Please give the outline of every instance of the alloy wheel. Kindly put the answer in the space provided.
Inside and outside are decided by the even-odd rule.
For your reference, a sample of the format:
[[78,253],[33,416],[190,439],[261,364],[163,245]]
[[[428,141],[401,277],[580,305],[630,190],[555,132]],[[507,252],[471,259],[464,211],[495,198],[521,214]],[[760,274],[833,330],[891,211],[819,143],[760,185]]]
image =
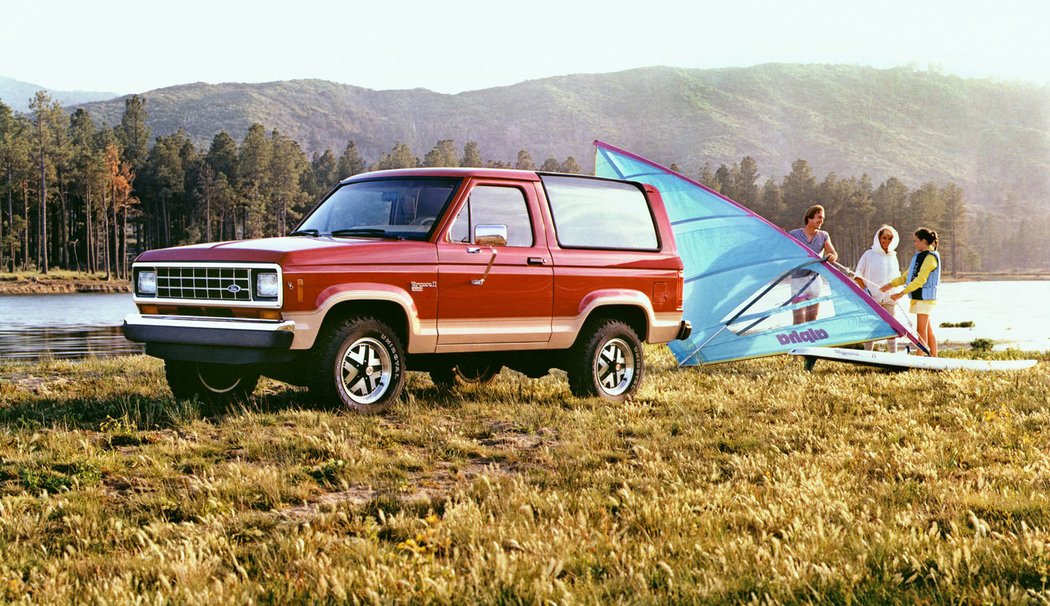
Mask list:
[[594,368],[595,376],[602,391],[611,396],[617,396],[628,390],[632,383],[635,366],[634,354],[627,342],[619,338],[613,338],[606,342],[599,351],[595,359]]
[[390,353],[379,340],[369,337],[363,337],[353,342],[346,350],[342,360],[340,372],[341,386],[347,396],[357,404],[370,404],[380,399],[390,386],[393,369]]

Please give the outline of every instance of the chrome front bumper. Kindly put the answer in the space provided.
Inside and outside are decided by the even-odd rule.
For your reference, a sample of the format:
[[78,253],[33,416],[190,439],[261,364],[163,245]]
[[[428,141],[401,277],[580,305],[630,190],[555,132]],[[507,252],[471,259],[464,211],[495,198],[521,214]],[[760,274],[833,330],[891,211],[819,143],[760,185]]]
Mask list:
[[130,314],[124,319],[123,330],[126,338],[132,341],[146,343],[267,349],[288,349],[293,341],[295,324],[291,321],[246,319],[240,318],[205,318],[189,316],[154,315]]

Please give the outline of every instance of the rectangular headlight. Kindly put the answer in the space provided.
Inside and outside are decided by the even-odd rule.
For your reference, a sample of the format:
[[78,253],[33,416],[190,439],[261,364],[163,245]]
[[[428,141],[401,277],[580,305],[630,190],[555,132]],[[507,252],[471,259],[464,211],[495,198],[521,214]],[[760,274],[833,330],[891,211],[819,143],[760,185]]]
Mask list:
[[271,272],[261,272],[256,275],[256,297],[264,299],[277,299],[279,292],[279,285],[277,273]]
[[136,290],[137,294],[142,295],[156,295],[157,291],[157,276],[156,271],[150,270],[142,270],[137,273]]

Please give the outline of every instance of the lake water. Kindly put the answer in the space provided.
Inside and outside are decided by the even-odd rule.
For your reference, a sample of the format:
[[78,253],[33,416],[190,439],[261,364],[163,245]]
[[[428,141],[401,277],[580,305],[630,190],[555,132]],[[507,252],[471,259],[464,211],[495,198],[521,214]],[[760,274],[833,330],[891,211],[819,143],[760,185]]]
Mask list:
[[[56,358],[69,358],[140,353],[142,346],[125,340],[120,329],[124,316],[135,311],[130,293],[102,294],[0,295],[0,359],[31,359],[46,355]],[[939,299],[933,318],[935,323],[973,321],[975,328],[935,328],[940,343],[967,343],[977,338],[988,338],[996,341],[996,348],[1016,347],[1025,350],[1048,351],[1050,345],[1050,281],[1005,281],[1001,282],[965,282],[943,283],[940,287]]]
[[0,295],[0,359],[33,359],[49,355],[54,358],[76,358],[88,356],[124,355],[143,352],[142,345],[125,340],[120,327],[125,316],[136,311],[130,293],[81,293],[76,294],[20,295]]
[[[986,338],[996,341],[996,349],[1015,347],[1023,350],[1050,351],[1050,281],[1001,281],[997,282],[959,282],[943,283],[939,286],[938,301],[932,317],[939,342],[968,343],[977,338]],[[975,328],[939,328],[940,322],[960,322],[973,321]]]

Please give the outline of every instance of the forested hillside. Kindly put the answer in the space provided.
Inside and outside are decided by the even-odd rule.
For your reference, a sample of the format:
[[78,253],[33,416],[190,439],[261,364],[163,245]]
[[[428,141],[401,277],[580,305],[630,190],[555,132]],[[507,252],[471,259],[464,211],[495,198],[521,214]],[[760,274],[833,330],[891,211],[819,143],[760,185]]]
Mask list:
[[[590,142],[598,137],[665,163],[675,162],[692,174],[706,162],[716,164],[752,155],[766,176],[786,176],[794,159],[805,158],[821,173],[868,174],[877,181],[895,175],[911,187],[927,181],[959,183],[978,207],[999,206],[1011,193],[1024,203],[1050,208],[1050,91],[1033,85],[969,79],[902,68],[885,70],[852,66],[814,65],[765,65],[756,67],[707,70],[648,68],[608,74],[562,76],[452,95],[422,90],[377,91],[315,79],[257,84],[191,84],[147,92],[150,110],[149,125],[157,135],[171,134],[181,127],[196,145],[205,146],[220,129],[240,140],[253,122],[267,125],[298,141],[308,153],[340,148],[352,138],[366,158],[377,158],[395,142],[404,142],[415,150],[425,150],[441,139],[476,140],[489,157],[511,161],[522,147],[538,157],[576,157],[587,170],[593,161]],[[113,125],[121,118],[123,99],[85,105],[100,122]]]
[[[1021,85],[974,81],[908,71],[829,67],[769,66],[744,70],[699,71],[654,69],[595,76],[568,76],[450,97],[420,90],[377,92],[314,81],[253,85],[190,85],[122,99],[119,111],[101,103],[70,109],[39,91],[23,114],[0,103],[0,270],[59,267],[125,274],[130,260],[141,250],[196,242],[286,234],[337,180],[368,170],[421,166],[488,166],[568,172],[590,171],[592,138],[599,137],[640,152],[747,205],[787,229],[799,225],[805,208],[816,202],[826,205],[829,228],[846,264],[855,262],[880,224],[890,222],[906,235],[920,224],[940,231],[947,272],[1050,272],[1047,116],[1045,91]],[[865,75],[883,84],[863,92],[842,80]],[[796,78],[777,98],[771,74]],[[800,74],[814,74],[807,94]],[[834,85],[842,89],[835,102],[826,94]],[[859,104],[851,112],[841,100],[847,96]],[[859,107],[878,92],[883,98]],[[242,120],[259,118],[241,130]]]

